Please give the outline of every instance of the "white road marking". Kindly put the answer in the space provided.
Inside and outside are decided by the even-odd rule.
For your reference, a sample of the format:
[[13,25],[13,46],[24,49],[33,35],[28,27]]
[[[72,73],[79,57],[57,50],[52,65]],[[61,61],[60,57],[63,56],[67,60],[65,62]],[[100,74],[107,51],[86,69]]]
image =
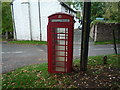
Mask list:
[[[110,49],[114,50],[114,48],[98,48],[96,49],[92,49],[95,50],[112,50]],[[117,50],[120,49],[120,48],[117,48]]]
[[17,54],[24,53],[21,51],[18,51],[14,52],[2,52],[2,54],[15,54],[13,53]]
[[92,49],[95,50],[109,50],[114,48],[98,48],[96,49]]
[[41,50],[39,51],[43,51],[45,50]]

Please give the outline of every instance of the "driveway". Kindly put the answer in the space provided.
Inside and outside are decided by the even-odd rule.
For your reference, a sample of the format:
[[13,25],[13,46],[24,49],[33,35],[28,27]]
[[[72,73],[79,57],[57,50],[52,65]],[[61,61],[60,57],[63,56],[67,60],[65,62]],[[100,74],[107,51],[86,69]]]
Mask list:
[[[27,65],[36,64],[40,63],[47,62],[47,46],[45,45],[32,45],[16,44],[8,44],[5,42],[1,42],[0,44],[2,44],[2,64],[1,62],[2,66],[2,72],[5,73],[15,69],[19,67],[25,66]],[[109,54],[113,54],[114,52],[113,45],[109,44],[111,45],[94,45],[91,39],[90,38],[89,47],[89,56],[104,55]],[[74,59],[76,58],[80,58],[81,40],[81,31],[79,30],[74,32],[74,50],[73,55]]]

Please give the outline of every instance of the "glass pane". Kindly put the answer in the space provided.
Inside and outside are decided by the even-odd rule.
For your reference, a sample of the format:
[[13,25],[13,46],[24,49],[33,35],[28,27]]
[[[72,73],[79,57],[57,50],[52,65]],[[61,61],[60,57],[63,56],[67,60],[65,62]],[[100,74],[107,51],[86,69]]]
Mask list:
[[60,37],[65,37],[65,34],[60,34]]
[[67,60],[67,56],[65,59],[66,63],[68,59]]
[[68,37],[68,34],[66,34],[66,37]]
[[[65,39],[65,34],[57,34],[57,39]],[[67,37],[66,38],[67,40]]]
[[68,28],[66,28],[66,33],[68,33]]
[[60,39],[65,39],[65,36],[62,36],[61,34]]
[[56,40],[56,44],[59,45],[68,45],[68,41],[62,40]]
[[66,41],[66,45],[68,45],[68,41]]
[[66,46],[66,50],[68,50],[68,46]]
[[60,28],[60,33],[65,33],[65,28]]
[[57,34],[57,39],[60,39],[60,34]]
[[57,28],[56,31],[57,29],[57,33],[65,33],[65,28]]
[[56,62],[56,66],[64,66],[66,64],[63,62]]
[[63,71],[64,73],[65,69],[66,68],[57,67],[56,66],[55,71]]
[[65,46],[56,46],[56,50],[65,50]]
[[56,57],[56,61],[65,61],[65,57]]
[[59,43],[57,44],[61,45],[65,45],[65,40],[59,40]]
[[68,55],[67,51],[66,53],[66,57]]
[[60,28],[56,28],[58,34],[60,32]]
[[56,51],[56,55],[59,56],[65,56],[65,52],[58,51],[57,53]]

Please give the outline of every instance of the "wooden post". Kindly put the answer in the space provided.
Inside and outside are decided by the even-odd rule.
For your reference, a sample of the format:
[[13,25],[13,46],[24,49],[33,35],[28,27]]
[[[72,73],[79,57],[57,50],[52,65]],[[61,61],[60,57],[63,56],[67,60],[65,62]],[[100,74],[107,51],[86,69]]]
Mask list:
[[114,46],[115,54],[117,54],[117,49],[116,42],[115,33],[113,29],[113,36]]
[[81,47],[81,51],[80,64],[80,70],[82,71],[86,71],[87,69],[88,54],[88,50],[89,40],[90,26],[90,20],[91,6],[91,2],[84,2],[84,7],[83,20],[82,36]]

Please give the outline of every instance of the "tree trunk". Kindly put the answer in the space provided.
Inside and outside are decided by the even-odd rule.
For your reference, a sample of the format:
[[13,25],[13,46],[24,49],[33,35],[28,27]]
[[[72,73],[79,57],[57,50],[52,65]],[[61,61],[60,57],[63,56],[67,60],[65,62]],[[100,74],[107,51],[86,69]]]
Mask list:
[[81,47],[81,55],[80,59],[81,57],[80,62],[80,70],[82,71],[86,71],[87,69],[88,54],[88,50],[89,40],[90,26],[90,20],[91,6],[91,2],[84,2],[84,7],[83,20],[82,36]]

